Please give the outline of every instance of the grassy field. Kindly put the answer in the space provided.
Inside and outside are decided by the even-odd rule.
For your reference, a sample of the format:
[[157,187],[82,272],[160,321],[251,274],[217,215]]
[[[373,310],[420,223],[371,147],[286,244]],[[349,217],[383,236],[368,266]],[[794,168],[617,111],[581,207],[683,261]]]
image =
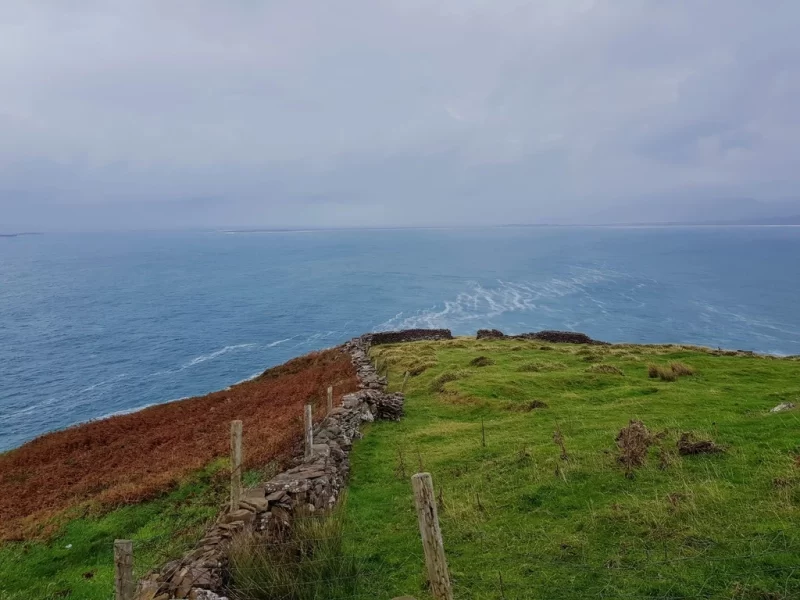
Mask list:
[[[772,600],[800,598],[800,409],[770,414],[778,403],[800,401],[800,362],[670,346],[569,346],[527,341],[458,339],[445,342],[422,342],[373,348],[373,357],[388,369],[391,389],[399,389],[405,371],[411,372],[406,389],[406,418],[400,423],[374,423],[355,447],[348,503],[348,551],[359,556],[365,567],[363,597],[390,598],[403,593],[426,599],[424,567],[409,479],[418,470],[431,471],[439,498],[440,516],[456,599],[573,598],[719,598]],[[649,429],[645,442],[644,464],[637,466],[635,447],[628,467],[621,462],[616,436],[635,418]],[[720,452],[686,455],[678,453],[678,442],[685,432],[694,440],[711,440]]]

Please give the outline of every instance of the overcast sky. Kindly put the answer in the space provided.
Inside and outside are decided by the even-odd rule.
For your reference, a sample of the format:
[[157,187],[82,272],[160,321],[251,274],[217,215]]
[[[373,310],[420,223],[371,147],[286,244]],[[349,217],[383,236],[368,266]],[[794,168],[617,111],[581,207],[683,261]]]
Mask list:
[[7,0],[0,11],[0,224],[52,228],[333,225],[388,225],[532,222],[591,213],[609,206],[672,196],[707,198],[751,196],[766,200],[795,197],[800,174],[800,2],[725,0],[537,0],[355,1],[153,0]]

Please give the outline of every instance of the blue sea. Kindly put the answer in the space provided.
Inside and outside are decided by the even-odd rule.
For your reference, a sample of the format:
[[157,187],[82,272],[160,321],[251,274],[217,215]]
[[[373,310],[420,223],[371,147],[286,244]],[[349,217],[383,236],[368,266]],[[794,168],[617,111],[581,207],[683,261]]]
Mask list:
[[172,233],[59,234],[0,239],[0,450],[9,449],[53,429],[227,387],[297,355],[337,344],[366,331],[415,327],[446,327],[461,335],[492,327],[511,333],[550,329],[576,330],[611,342],[686,343],[778,354],[800,354],[800,227],[708,227],[576,228],[512,228],[322,231],[259,233]]

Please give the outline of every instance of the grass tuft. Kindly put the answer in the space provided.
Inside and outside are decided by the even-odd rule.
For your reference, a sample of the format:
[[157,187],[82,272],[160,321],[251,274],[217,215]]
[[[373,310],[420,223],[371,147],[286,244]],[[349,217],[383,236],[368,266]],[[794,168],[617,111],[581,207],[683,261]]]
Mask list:
[[431,383],[430,388],[432,391],[440,393],[443,392],[447,383],[468,377],[470,373],[463,369],[458,369],[456,370],[446,371],[435,377]]
[[685,376],[692,376],[695,374],[695,370],[692,367],[681,362],[675,361],[676,362],[671,362],[669,366],[673,373],[675,373],[678,377]]
[[564,370],[567,368],[566,364],[556,361],[536,361],[532,362],[529,362],[522,365],[516,369],[520,372],[550,372]]
[[489,366],[494,364],[493,360],[485,356],[478,356],[470,361],[470,366],[478,367],[482,367]]
[[622,370],[616,366],[602,363],[590,366],[586,370],[586,372],[591,373],[625,376]]
[[666,366],[654,364],[648,364],[648,376],[651,378],[657,378],[666,381],[676,381],[679,377],[686,376],[692,376],[695,372],[694,368],[681,362],[675,361]]
[[295,519],[292,523],[290,530],[277,538],[254,534],[247,534],[236,537],[231,545],[230,558],[231,583],[228,593],[232,600],[314,600],[322,598],[334,600],[354,598],[357,594],[361,569],[360,561],[354,557],[346,554],[343,546],[344,514],[342,504],[332,512],[318,516],[309,514]]

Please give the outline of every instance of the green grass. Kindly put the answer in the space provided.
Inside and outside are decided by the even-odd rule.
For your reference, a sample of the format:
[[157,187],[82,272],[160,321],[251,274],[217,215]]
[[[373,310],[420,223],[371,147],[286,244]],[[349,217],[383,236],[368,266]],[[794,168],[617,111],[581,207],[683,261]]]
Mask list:
[[350,600],[358,594],[360,583],[360,565],[356,557],[344,554],[343,535],[345,525],[344,514],[346,502],[342,501],[333,511],[325,513],[318,512],[296,516],[290,529],[281,535],[245,534],[234,539],[230,554],[230,578],[228,595],[235,600]]
[[[79,600],[109,600],[113,598],[113,543],[115,539],[130,539],[134,541],[134,569],[137,577],[144,575],[147,571],[181,555],[192,547],[218,513],[227,496],[228,476],[223,461],[218,461],[173,491],[157,499],[116,509],[102,515],[86,515],[75,518],[66,523],[55,536],[46,541],[8,543],[0,546],[0,600],[52,600],[64,598]],[[253,484],[262,478],[258,472],[247,472],[244,483]]]
[[[406,418],[400,423],[374,423],[354,448],[347,521],[359,524],[347,533],[348,552],[360,556],[367,573],[364,597],[388,598],[401,595],[429,598],[409,476],[421,469],[432,473],[437,494],[441,492],[440,516],[456,599],[573,598],[724,598],[772,600],[800,598],[800,410],[770,414],[769,409],[782,402],[800,400],[800,364],[798,360],[740,356],[686,347],[652,346],[585,347],[510,340],[458,340],[375,347],[372,353],[388,367],[390,389],[400,389],[404,372],[425,365],[406,385]],[[654,436],[645,464],[626,477],[614,438],[633,419],[640,419]],[[675,444],[684,431],[724,447],[721,454],[680,456]],[[648,377],[650,363],[671,371],[674,362],[692,369],[671,381]],[[569,459],[564,461],[553,436],[560,430]],[[480,368],[469,363],[478,357],[487,357]],[[486,446],[481,443],[481,425],[485,426]]]

